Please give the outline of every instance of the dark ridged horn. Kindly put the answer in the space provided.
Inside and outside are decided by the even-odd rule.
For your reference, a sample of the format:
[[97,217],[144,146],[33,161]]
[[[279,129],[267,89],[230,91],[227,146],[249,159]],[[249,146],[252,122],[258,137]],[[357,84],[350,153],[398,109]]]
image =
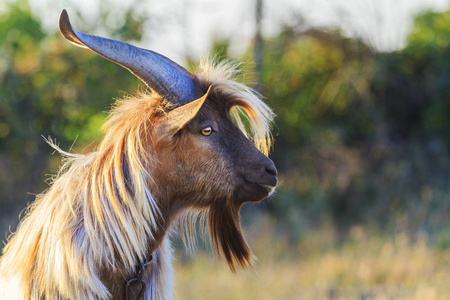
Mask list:
[[63,10],[60,16],[59,23],[60,31],[65,38],[72,43],[80,47],[88,48],[105,58],[114,62],[124,67],[140,79],[150,88],[173,103],[182,105],[192,101],[202,96],[202,92],[198,89],[198,80],[196,77],[181,66],[164,56],[155,52],[137,47],[127,43],[115,40],[100,37],[76,31],[71,25],[67,11]]

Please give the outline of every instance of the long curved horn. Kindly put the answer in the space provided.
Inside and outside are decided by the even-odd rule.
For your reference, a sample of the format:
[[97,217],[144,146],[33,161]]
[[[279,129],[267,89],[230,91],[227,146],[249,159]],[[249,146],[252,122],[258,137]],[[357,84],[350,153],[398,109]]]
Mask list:
[[124,67],[144,82],[147,86],[166,98],[173,103],[183,105],[200,97],[203,93],[199,90],[197,77],[189,72],[181,66],[164,56],[155,52],[137,47],[127,43],[115,40],[100,37],[76,31],[71,25],[67,11],[63,10],[60,15],[59,24],[60,31],[66,39],[77,46],[90,49],[103,57],[116,63]]

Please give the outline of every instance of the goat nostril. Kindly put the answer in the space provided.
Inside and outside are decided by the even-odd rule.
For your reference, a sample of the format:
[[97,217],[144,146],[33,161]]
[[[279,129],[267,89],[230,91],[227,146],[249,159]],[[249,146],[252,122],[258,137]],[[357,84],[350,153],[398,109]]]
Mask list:
[[277,176],[277,172],[276,168],[272,165],[270,166],[268,166],[265,168],[266,172],[273,176]]

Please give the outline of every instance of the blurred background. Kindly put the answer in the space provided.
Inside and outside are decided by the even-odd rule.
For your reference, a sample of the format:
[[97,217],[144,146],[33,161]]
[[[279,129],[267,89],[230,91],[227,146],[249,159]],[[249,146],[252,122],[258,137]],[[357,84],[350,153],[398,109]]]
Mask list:
[[280,172],[280,185],[276,195],[261,203],[244,205],[242,215],[246,236],[258,259],[254,272],[231,273],[223,262],[214,259],[205,242],[194,256],[186,255],[182,246],[177,244],[175,299],[450,299],[450,1],[416,0],[412,1],[376,0],[321,1],[279,0],[217,1],[195,0],[138,1],[98,0],[5,0],[0,3],[0,233],[2,242],[14,230],[26,205],[48,186],[49,180],[57,171],[62,159],[41,138],[53,137],[62,149],[80,153],[92,151],[101,138],[99,131],[114,100],[143,87],[128,71],[90,52],[70,45],[57,31],[59,12],[67,8],[75,28],[86,32],[122,40],[159,52],[192,70],[201,56],[209,55],[242,62],[243,80],[262,93],[277,115],[273,131],[275,142],[271,156]]

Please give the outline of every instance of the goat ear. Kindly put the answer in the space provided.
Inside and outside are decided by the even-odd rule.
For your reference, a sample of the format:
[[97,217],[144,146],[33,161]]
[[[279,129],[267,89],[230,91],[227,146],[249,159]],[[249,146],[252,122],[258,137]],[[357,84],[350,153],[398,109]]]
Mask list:
[[168,113],[160,120],[156,126],[155,130],[158,141],[163,139],[170,138],[174,135],[186,125],[190,121],[195,117],[205,101],[208,96],[211,89],[211,85],[205,94],[200,98],[191,102],[176,108]]

